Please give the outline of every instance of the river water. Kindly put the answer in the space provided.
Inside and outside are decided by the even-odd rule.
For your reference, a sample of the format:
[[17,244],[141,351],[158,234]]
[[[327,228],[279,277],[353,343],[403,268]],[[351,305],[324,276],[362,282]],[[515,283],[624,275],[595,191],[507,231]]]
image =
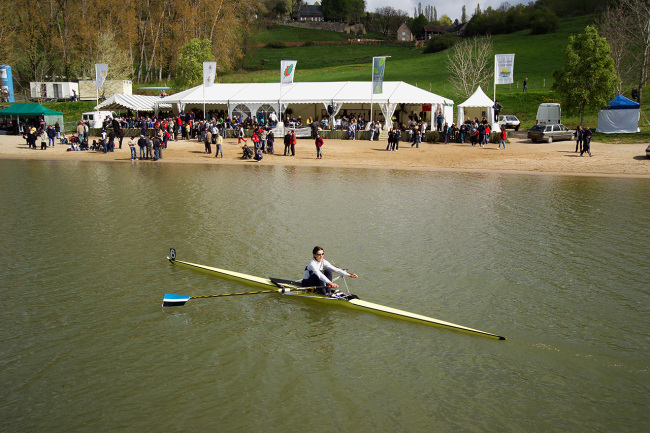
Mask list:
[[[324,432],[647,431],[649,419],[649,272],[650,182],[646,179],[624,179],[270,166],[220,166],[0,160],[0,231],[2,240],[0,363],[0,432],[120,431]],[[260,295],[192,300],[183,307],[161,308],[163,294],[207,295],[256,289],[171,265],[164,258],[174,246],[180,259],[261,276],[299,278],[315,244],[324,247],[327,259],[360,275],[358,280],[346,279],[351,290],[363,299],[507,336],[504,342],[288,297]]]

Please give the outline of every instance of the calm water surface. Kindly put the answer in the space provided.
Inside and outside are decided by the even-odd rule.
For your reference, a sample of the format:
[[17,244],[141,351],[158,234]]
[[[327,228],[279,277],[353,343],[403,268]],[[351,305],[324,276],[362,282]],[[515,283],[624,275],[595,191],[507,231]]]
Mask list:
[[[559,431],[646,432],[649,424],[649,271],[650,184],[649,180],[254,166],[217,166],[0,160],[0,232],[4,259],[0,282],[2,299],[0,337],[0,432],[126,431],[323,432],[485,432]],[[349,287],[364,299],[508,336],[505,342],[400,321],[340,307],[269,295],[191,300],[185,307],[161,309],[163,293],[202,295],[247,290],[247,286],[172,266],[164,258],[174,246],[180,259],[263,276],[298,278],[315,244],[325,247],[327,259],[360,275]]]

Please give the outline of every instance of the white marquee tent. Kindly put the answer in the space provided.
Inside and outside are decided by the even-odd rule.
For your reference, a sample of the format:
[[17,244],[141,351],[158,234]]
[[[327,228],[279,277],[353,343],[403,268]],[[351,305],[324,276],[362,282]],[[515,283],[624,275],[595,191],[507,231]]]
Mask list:
[[597,131],[605,133],[630,133],[641,132],[638,125],[640,117],[640,104],[625,97],[619,93],[613,100],[609,102],[607,107],[599,112]]
[[[113,110],[117,111],[127,109],[137,112],[143,111],[148,112],[154,111],[156,108],[153,103],[162,99],[158,96],[135,95],[121,94],[115,94],[110,97],[95,107],[95,110],[99,111],[104,110]],[[168,109],[172,108],[171,104],[162,104],[159,108]]]
[[[280,83],[217,83],[205,88],[201,85],[157,100],[156,105],[171,104],[176,113],[193,109],[202,110],[205,103],[206,110],[226,110],[229,116],[238,115],[250,116],[257,113],[284,112],[290,106],[295,113],[320,118],[327,110],[328,106],[332,106],[334,117],[338,114],[342,108],[354,111],[369,111],[372,105],[375,114],[382,113],[385,120],[391,119],[399,104],[404,104],[414,112],[419,113],[423,110],[423,106],[431,106],[432,113],[442,111],[446,119],[453,119],[453,100],[435,94],[403,82],[384,81],[382,94],[371,94],[372,82],[300,82],[282,86]],[[387,123],[387,127],[393,126]]]
[[490,123],[490,129],[494,132],[500,132],[499,124],[494,122],[494,113],[493,109],[494,103],[485,93],[479,85],[475,92],[464,102],[458,105],[458,110],[457,125],[461,125],[465,120],[466,117],[472,118],[477,117],[480,121],[484,116]]

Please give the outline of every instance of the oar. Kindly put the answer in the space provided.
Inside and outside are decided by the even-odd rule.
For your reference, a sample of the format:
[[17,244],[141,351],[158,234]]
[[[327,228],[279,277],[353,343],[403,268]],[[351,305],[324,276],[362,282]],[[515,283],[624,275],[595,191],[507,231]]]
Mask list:
[[277,289],[242,292],[222,294],[189,296],[174,294],[165,294],[163,300],[162,307],[171,306],[181,306],[188,302],[191,299],[209,298],[218,297],[234,296],[256,294],[260,294],[277,292],[283,294],[292,291],[309,291],[324,288],[319,286],[305,287],[289,287],[280,285],[281,288]]

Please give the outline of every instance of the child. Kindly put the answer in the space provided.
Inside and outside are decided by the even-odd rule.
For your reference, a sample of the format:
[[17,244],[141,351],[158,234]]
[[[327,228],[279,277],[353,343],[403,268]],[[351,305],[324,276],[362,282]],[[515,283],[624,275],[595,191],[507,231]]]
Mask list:
[[48,136],[46,131],[44,128],[41,132],[40,136],[41,142],[41,150],[45,150],[47,147]]

